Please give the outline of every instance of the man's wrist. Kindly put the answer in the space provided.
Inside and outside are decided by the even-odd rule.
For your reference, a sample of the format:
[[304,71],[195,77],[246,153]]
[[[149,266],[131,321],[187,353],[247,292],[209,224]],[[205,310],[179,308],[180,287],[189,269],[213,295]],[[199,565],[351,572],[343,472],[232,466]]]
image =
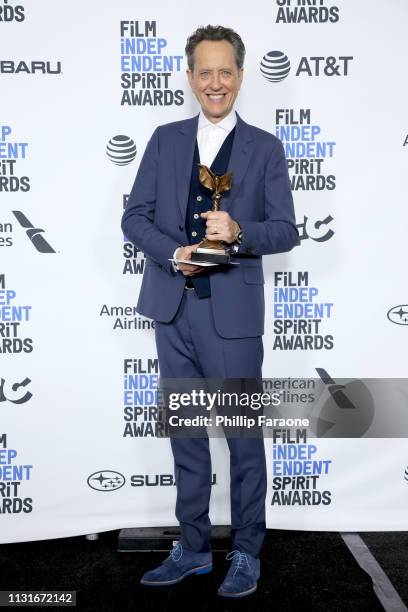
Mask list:
[[[173,269],[175,272],[179,271],[179,269],[178,264],[174,261],[170,262],[172,263]],[[183,248],[180,246],[178,246],[175,250],[173,254],[173,260],[176,259],[177,259],[177,253],[180,248]]]
[[233,241],[230,243],[229,248],[229,252],[232,254],[238,254],[238,253],[240,249],[242,238],[243,232],[242,234],[242,229],[239,223],[239,222],[234,220],[235,226],[235,231],[233,237]]
[[235,231],[233,243],[240,245],[242,241],[242,229],[239,223],[240,222],[235,221],[236,228]]

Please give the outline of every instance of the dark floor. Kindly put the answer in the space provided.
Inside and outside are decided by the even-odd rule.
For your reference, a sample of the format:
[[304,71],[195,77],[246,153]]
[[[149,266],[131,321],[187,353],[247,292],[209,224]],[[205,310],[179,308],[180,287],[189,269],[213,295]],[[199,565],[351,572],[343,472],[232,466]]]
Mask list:
[[[214,570],[211,574],[189,577],[179,584],[169,588],[151,588],[138,585],[142,573],[160,563],[167,553],[117,553],[117,531],[102,533],[97,541],[88,541],[83,537],[0,545],[0,590],[77,590],[77,608],[84,610],[178,610],[182,606],[197,612],[201,610],[269,610],[274,612],[287,611],[378,611],[383,610],[372,589],[371,578],[361,570],[338,534],[334,533],[282,531],[268,530],[261,556],[261,576],[256,593],[249,597],[231,601],[220,598],[216,592],[229,566],[224,553],[214,553]],[[404,600],[408,601],[408,588],[404,577],[408,552],[408,534],[392,534],[361,534]]]
[[408,607],[408,532],[368,532],[359,534],[386,574],[401,598]]

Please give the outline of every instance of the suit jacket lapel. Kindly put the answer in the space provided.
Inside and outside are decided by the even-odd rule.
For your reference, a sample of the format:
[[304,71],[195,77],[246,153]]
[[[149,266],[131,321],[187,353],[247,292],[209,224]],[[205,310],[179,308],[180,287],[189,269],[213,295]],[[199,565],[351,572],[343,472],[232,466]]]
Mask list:
[[178,200],[183,221],[185,219],[190,186],[191,172],[193,160],[195,144],[197,135],[198,115],[187,121],[178,129],[174,144],[174,153],[176,169],[176,179]]
[[232,187],[228,198],[221,202],[221,210],[225,210],[230,207],[237,196],[241,185],[248,168],[249,163],[253,147],[252,139],[248,124],[243,121],[237,112],[237,120],[234,139],[228,167],[228,172],[233,172]]

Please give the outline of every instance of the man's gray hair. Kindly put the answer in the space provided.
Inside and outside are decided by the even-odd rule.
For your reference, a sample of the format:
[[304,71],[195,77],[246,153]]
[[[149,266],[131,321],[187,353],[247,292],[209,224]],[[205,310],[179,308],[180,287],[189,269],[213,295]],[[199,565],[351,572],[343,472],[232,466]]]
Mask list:
[[206,27],[202,26],[192,33],[188,39],[185,49],[189,69],[193,71],[194,65],[194,51],[198,44],[203,41],[222,41],[224,40],[230,43],[234,48],[236,63],[239,70],[243,67],[245,55],[245,47],[241,38],[234,30],[218,25],[217,26],[207,25]]

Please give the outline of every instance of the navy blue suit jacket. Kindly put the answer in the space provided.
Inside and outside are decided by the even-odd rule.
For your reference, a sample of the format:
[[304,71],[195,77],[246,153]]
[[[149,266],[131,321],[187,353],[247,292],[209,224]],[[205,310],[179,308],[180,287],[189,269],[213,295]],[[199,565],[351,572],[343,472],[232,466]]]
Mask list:
[[[292,195],[283,145],[279,139],[267,132],[246,123],[237,115],[236,130],[228,170],[233,172],[233,185],[227,201],[221,201],[221,210],[225,210],[240,224],[243,231],[240,265],[216,270],[210,274],[212,306],[216,330],[224,338],[237,338],[258,336],[264,334],[264,279],[261,256],[288,251],[300,242],[296,226]],[[127,238],[146,254],[146,263],[137,308],[139,314],[163,322],[170,322],[176,313],[182,297],[186,277],[180,272],[175,273],[169,260],[178,246],[189,244],[185,228],[185,221],[198,120],[198,115],[192,118],[163,125],[156,128],[145,150],[122,220],[122,229]]]

